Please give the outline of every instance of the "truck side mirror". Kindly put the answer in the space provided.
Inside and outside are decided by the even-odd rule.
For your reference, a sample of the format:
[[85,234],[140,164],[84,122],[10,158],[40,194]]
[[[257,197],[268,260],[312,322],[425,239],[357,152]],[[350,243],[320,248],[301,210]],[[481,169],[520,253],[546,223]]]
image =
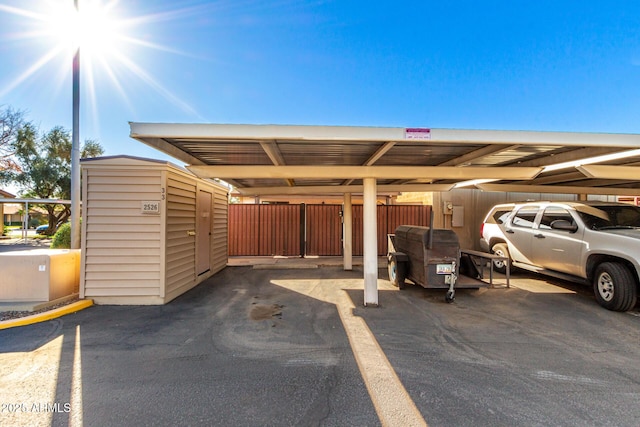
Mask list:
[[566,231],[568,231],[572,233],[576,232],[578,230],[578,226],[576,224],[566,220],[554,220],[556,221],[552,221],[550,225],[552,229]]

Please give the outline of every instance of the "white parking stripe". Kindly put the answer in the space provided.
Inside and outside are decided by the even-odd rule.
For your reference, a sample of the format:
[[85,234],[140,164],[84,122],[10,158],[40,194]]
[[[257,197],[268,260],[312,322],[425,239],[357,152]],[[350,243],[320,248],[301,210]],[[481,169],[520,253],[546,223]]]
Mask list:
[[[383,426],[427,426],[427,424],[410,396],[404,387],[379,344],[363,318],[353,314],[355,307],[346,290],[363,290],[363,279],[348,280],[272,280],[271,283],[328,303],[334,304],[337,308],[341,320],[360,371],[379,418]],[[383,287],[383,283],[379,282],[379,287]]]
[[345,291],[341,291],[336,302],[337,308],[361,373],[378,415],[383,426],[427,426],[425,421],[398,377],[379,344],[365,322],[363,318],[354,316],[353,311],[354,307],[353,303]]

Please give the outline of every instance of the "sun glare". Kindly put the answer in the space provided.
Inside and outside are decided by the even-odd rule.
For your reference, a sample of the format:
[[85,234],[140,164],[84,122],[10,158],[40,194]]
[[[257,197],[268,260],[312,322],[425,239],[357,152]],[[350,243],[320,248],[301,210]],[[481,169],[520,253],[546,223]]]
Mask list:
[[79,47],[84,51],[88,51],[94,55],[106,54],[113,50],[118,40],[118,36],[123,33],[122,22],[112,15],[112,7],[95,2],[81,2],[78,10],[68,1],[65,7],[55,9],[47,17],[46,24],[47,32],[58,40],[57,44],[70,47],[74,50]]
[[[7,42],[15,41],[20,43],[28,41],[33,43],[35,58],[31,64],[16,72],[16,77],[11,81],[3,81],[0,90],[0,97],[5,96],[27,81],[36,79],[46,70],[47,75],[57,75],[57,81],[47,80],[47,88],[62,88],[64,79],[70,76],[71,58],[80,48],[81,75],[88,92],[84,97],[91,107],[94,124],[98,126],[99,113],[97,109],[96,94],[98,87],[111,86],[122,99],[127,107],[133,110],[133,104],[127,95],[132,93],[131,86],[125,90],[124,85],[136,81],[141,82],[168,100],[170,104],[192,115],[199,116],[195,110],[152,77],[136,59],[140,58],[133,48],[151,49],[180,55],[184,53],[137,37],[135,32],[149,34],[147,26],[159,21],[167,21],[184,16],[186,10],[180,10],[136,16],[124,16],[119,0],[78,0],[78,10],[74,5],[74,0],[57,1],[39,0],[28,9],[0,4],[0,15],[7,14],[18,18],[18,31],[5,34]],[[62,64],[57,74],[47,72],[54,62]],[[187,14],[196,14],[197,10],[186,9]]]

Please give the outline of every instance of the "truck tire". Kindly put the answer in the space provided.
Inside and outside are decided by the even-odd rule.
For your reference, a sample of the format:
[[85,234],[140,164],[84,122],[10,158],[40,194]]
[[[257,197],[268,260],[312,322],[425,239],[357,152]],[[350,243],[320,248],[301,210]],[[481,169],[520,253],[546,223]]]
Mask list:
[[[493,246],[491,252],[496,255],[508,257],[510,256],[509,254],[508,247],[506,243],[498,243]],[[505,274],[507,265],[505,261],[494,260],[493,262],[494,270],[500,273]]]
[[593,283],[595,297],[598,303],[605,308],[614,311],[628,311],[636,305],[637,297],[637,285],[632,274],[626,266],[617,262],[603,262],[596,268]]
[[389,279],[394,286],[402,290],[405,286],[406,272],[406,262],[398,262],[395,257],[392,257],[388,264],[388,271]]

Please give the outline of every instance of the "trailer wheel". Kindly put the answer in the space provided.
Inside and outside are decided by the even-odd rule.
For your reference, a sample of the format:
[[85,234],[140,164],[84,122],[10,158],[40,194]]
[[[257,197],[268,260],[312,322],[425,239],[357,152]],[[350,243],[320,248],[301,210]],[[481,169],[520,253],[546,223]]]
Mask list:
[[401,289],[405,288],[406,270],[406,262],[398,262],[394,256],[389,260],[388,267],[388,271],[389,279],[393,285]]
[[630,271],[623,264],[615,262],[604,262],[596,268],[593,284],[595,297],[598,303],[605,308],[614,311],[627,311],[634,307],[636,303],[637,297],[636,283]]
[[[492,248],[492,253],[499,256],[510,257],[508,247],[506,243],[496,243]],[[493,262],[495,271],[504,274],[506,273],[506,262],[501,260],[494,260]]]

